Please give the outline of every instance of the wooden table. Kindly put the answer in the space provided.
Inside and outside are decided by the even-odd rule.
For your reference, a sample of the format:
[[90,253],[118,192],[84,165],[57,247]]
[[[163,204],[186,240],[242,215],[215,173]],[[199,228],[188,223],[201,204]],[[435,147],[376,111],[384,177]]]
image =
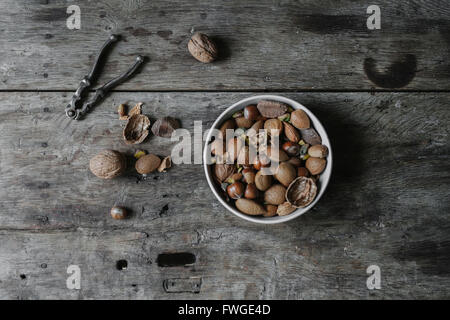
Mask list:
[[[75,2],[58,0],[2,0],[0,10],[0,299],[97,299],[207,299],[440,298],[450,298],[450,159],[449,155],[450,93],[450,9],[448,1],[376,1],[381,9],[381,30],[368,30],[366,25],[368,1],[324,1],[162,1],[128,0],[76,1],[81,10],[81,30],[68,30],[66,8]],[[223,110],[239,99],[263,92],[275,92],[303,103],[319,117],[329,133],[335,154],[332,180],[325,195],[311,211],[296,220],[279,225],[263,226],[244,221],[227,212],[210,192],[201,165],[175,165],[169,172],[140,179],[131,168],[125,176],[106,182],[95,177],[88,171],[88,160],[100,150],[108,147],[132,155],[136,148],[125,145],[121,137],[123,123],[117,119],[116,108],[121,103],[145,102],[144,112],[154,119],[168,114],[180,118],[184,127],[193,132],[193,122],[201,119],[206,130]],[[126,70],[138,53],[149,58],[139,75],[122,85],[80,122],[69,120],[63,110],[82,77],[88,72],[98,49],[110,33],[120,33],[123,38],[109,55],[98,85]],[[185,48],[192,31],[206,32],[218,42],[222,57],[213,64],[198,63]],[[152,137],[139,147],[160,155],[169,155],[174,143],[167,139]],[[68,265],[79,265],[81,272],[81,290],[69,290],[66,285]],[[381,290],[369,290],[366,285],[368,266],[377,264],[381,271]],[[107,212],[115,202],[130,207],[133,216],[123,221],[113,220]]]

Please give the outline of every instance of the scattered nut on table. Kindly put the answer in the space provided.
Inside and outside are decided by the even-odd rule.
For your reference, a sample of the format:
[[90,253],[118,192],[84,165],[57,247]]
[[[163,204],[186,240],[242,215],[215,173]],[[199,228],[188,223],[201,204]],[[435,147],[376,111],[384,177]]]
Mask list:
[[111,179],[120,175],[125,171],[127,163],[125,156],[121,153],[119,151],[106,149],[102,151],[91,159],[89,165],[90,171],[95,175],[100,178],[105,179]]
[[125,219],[127,215],[127,210],[123,207],[118,206],[114,206],[113,208],[112,206],[110,213],[113,219],[122,220],[120,219]]
[[216,45],[207,35],[200,33],[195,33],[191,38],[188,43],[188,49],[192,56],[199,61],[204,63],[208,63],[212,62],[217,59],[218,55],[218,50]]

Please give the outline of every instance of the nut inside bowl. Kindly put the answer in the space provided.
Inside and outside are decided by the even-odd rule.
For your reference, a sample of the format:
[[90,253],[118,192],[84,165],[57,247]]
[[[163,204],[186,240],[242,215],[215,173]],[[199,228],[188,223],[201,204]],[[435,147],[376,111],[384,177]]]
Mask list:
[[256,105],[262,100],[274,101],[283,103],[291,107],[294,111],[300,109],[304,111],[309,118],[311,128],[314,128],[322,140],[321,144],[327,147],[328,151],[325,168],[319,176],[316,182],[317,186],[317,193],[313,201],[309,203],[306,207],[298,208],[290,214],[281,216],[277,215],[272,217],[257,216],[244,214],[235,207],[231,200],[228,203],[223,195],[223,191],[215,179],[213,170],[214,166],[210,164],[211,152],[208,146],[213,141],[213,135],[212,130],[209,131],[206,140],[203,155],[203,161],[206,177],[209,185],[214,194],[221,204],[231,212],[240,218],[257,223],[268,224],[272,224],[279,223],[291,220],[303,214],[313,207],[319,200],[325,191],[330,179],[332,168],[333,155],[329,139],[323,126],[313,113],[301,104],[293,100],[281,96],[271,95],[261,95],[247,98],[237,102],[223,112],[212,125],[212,129],[219,129],[224,122],[231,118],[236,112],[241,111],[248,105]]

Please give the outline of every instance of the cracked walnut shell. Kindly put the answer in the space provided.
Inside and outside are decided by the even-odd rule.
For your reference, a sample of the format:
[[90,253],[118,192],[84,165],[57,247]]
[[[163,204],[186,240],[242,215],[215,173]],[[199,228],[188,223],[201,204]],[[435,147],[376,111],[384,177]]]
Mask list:
[[317,192],[317,186],[313,179],[301,176],[303,177],[299,177],[292,182],[287,189],[286,194],[286,200],[293,206],[297,208],[302,208],[307,206],[315,199]]
[[136,114],[131,116],[128,121],[123,131],[123,138],[127,144],[138,144],[143,142],[149,133],[150,121],[148,117],[144,115],[140,114]]

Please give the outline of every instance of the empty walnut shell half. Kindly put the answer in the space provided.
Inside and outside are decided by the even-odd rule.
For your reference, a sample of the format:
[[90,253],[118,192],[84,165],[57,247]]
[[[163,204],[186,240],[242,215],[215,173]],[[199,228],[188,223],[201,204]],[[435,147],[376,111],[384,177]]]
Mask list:
[[149,133],[150,121],[148,117],[144,115],[140,114],[136,114],[131,116],[128,121],[123,131],[123,138],[127,144],[138,144],[143,142]]
[[171,138],[172,134],[176,129],[180,128],[180,124],[178,120],[174,118],[170,117],[166,117],[159,119],[153,124],[151,129],[153,134],[156,136],[158,136],[166,138]]
[[114,150],[107,150],[102,151],[91,159],[89,165],[90,171],[95,175],[100,178],[105,179],[111,179],[120,175],[125,171],[127,163],[125,156],[119,152]]
[[317,192],[317,186],[313,179],[305,177],[298,177],[291,183],[287,189],[286,194],[286,200],[293,206],[297,208],[302,208],[307,206],[315,199]]

